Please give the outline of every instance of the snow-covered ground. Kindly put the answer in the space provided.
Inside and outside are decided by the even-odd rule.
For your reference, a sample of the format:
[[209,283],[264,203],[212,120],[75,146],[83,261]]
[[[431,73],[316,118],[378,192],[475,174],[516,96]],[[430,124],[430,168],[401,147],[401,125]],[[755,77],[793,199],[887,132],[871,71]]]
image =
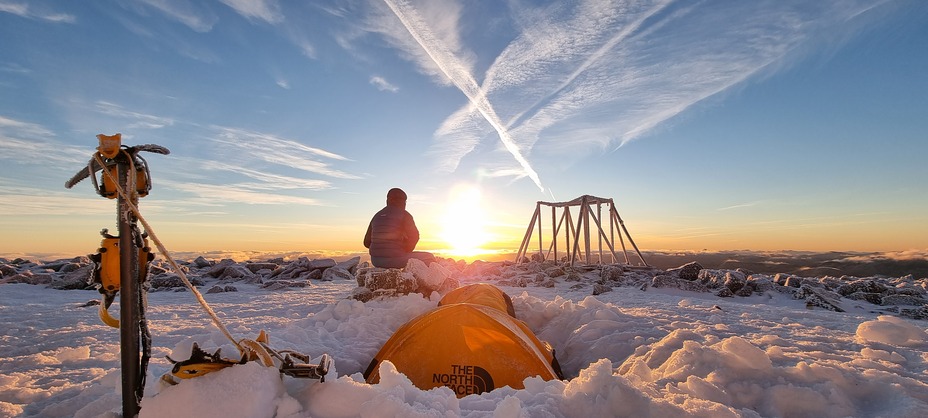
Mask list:
[[[416,416],[513,417],[697,416],[704,417],[928,417],[928,322],[886,314],[864,300],[839,300],[846,313],[827,310],[777,290],[758,291],[748,296],[720,297],[711,293],[649,286],[614,286],[592,296],[600,271],[590,271],[574,277],[534,273],[533,280],[520,280],[512,265],[476,273],[467,269],[455,274],[460,283],[482,281],[497,284],[513,298],[516,314],[542,339],[552,343],[568,381],[525,380],[525,389],[504,388],[458,399],[449,388],[420,391],[388,363],[382,365],[380,384],[368,385],[360,375],[384,342],[405,322],[435,307],[440,296],[415,294],[362,301],[347,298],[358,285],[353,279],[303,280],[309,285],[270,289],[257,280],[231,282],[237,292],[205,293],[217,279],[202,274],[204,297],[236,338],[253,338],[266,329],[274,349],[293,349],[316,358],[327,352],[335,361],[325,382],[280,376],[279,371],[250,362],[167,387],[158,378],[170,369],[166,354],[177,360],[188,357],[194,341],[210,352],[220,347],[225,356],[235,357],[236,348],[217,330],[190,292],[154,291],[149,294],[148,316],[153,337],[153,354],[140,416],[145,417],[412,417]],[[0,284],[0,416],[49,417],[112,417],[121,415],[119,332],[100,323],[96,307],[85,304],[100,297],[94,290],[56,290],[42,285]]]

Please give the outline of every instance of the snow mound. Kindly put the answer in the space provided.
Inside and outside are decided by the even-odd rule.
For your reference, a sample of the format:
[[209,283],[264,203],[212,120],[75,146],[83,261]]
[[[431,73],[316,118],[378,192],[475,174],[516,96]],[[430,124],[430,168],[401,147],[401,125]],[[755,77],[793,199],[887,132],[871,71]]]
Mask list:
[[[794,296],[805,282],[794,288],[765,280],[749,280],[729,297],[681,288],[647,286],[656,272],[648,270],[477,262],[468,265],[442,265],[447,271],[420,271],[420,276],[455,282],[490,282],[511,296],[517,317],[555,349],[567,381],[525,378],[524,389],[503,388],[458,399],[450,389],[419,390],[390,363],[381,364],[381,383],[369,386],[361,375],[385,341],[402,325],[437,306],[440,292],[411,293],[400,296],[376,295],[364,302],[350,298],[358,282],[351,280],[322,281],[306,269],[287,280],[307,285],[269,288],[258,282],[235,280],[236,291],[204,295],[235,337],[251,338],[267,330],[272,348],[297,350],[318,363],[321,353],[329,353],[334,361],[324,382],[281,376],[277,370],[248,362],[168,387],[157,379],[172,368],[167,358],[187,359],[194,341],[211,353],[218,349],[232,358],[237,349],[210,322],[189,294],[165,290],[150,293],[147,313],[154,343],[141,416],[326,418],[390,416],[500,418],[618,416],[707,417],[868,416],[921,417],[928,408],[926,374],[928,338],[919,311],[905,319],[882,315],[894,308],[901,317],[906,308],[877,306],[866,299],[841,299],[845,313],[818,307]],[[63,290],[8,283],[0,291],[0,356],[0,416],[44,417],[118,417],[121,400],[119,349],[115,331],[100,324],[96,307],[86,302],[100,298],[96,290]],[[813,282],[869,297],[882,281],[821,278]],[[894,291],[898,295],[923,295],[925,281],[902,277]],[[275,263],[246,264],[249,270],[277,272],[286,268]],[[226,282],[200,273],[204,287]],[[603,283],[611,290],[596,292]]]
[[178,385],[165,388],[157,396],[143,398],[139,418],[153,417],[186,416],[213,416],[253,418],[272,418],[277,415],[278,410],[285,410],[291,414],[299,412],[301,408],[298,402],[287,394],[278,371],[273,368],[264,367],[255,362],[234,366],[190,380],[183,380]]
[[861,323],[857,330],[857,339],[862,342],[873,342],[910,347],[914,347],[925,345],[928,340],[928,334],[922,329],[900,318],[886,315],[880,315],[878,319]]

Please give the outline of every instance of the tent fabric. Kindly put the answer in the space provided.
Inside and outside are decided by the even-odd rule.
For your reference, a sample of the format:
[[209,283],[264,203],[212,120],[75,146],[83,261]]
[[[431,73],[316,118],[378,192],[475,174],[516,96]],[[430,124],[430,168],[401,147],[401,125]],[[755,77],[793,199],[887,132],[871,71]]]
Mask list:
[[[472,394],[487,392],[499,387],[508,386],[522,390],[524,378],[538,376],[545,380],[561,379],[562,375],[551,347],[537,338],[527,325],[507,312],[504,293],[494,286],[486,285],[462,290],[450,299],[442,301],[441,306],[410,321],[398,329],[375,356],[364,375],[367,383],[379,383],[379,363],[389,360],[418,387],[424,390],[442,386],[449,387],[460,397]],[[503,302],[493,301],[494,296]],[[470,303],[465,300],[473,300],[478,303]]]
[[459,303],[470,303],[482,305],[497,309],[508,314],[515,318],[515,314],[511,299],[508,295],[497,287],[486,283],[478,283],[457,288],[448,293],[439,301],[438,306],[444,306]]

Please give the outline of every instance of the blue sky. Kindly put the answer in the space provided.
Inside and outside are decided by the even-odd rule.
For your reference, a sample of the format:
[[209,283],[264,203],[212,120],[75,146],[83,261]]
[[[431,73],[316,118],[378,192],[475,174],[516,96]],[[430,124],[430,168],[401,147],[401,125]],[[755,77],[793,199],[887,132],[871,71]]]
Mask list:
[[384,1],[160,0],[87,2],[0,0],[0,253],[92,253],[103,227],[115,230],[114,202],[95,196],[89,181],[67,190],[62,183],[86,164],[97,144],[95,134],[122,133],[124,145],[155,143],[171,149],[169,156],[149,155],[154,187],[140,209],[169,248],[185,251],[228,250],[358,250],[367,223],[391,186],[404,188],[423,235],[420,249],[438,249],[470,232],[472,244],[517,249],[537,201],[565,201],[584,194],[613,198],[637,244],[644,249],[702,249],[899,251],[928,248],[928,48],[928,3],[920,1]]

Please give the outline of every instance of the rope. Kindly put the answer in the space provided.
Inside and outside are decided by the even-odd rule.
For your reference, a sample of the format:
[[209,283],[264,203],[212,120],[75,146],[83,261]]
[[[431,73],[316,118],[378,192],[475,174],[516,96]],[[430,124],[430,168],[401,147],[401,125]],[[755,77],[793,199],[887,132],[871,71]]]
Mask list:
[[[246,352],[244,348],[231,334],[218,317],[215,312],[208,304],[199,291],[193,286],[184,273],[157,237],[149,224],[141,214],[137,206],[129,197],[123,189],[119,182],[109,170],[104,169],[103,172],[114,183],[116,190],[139,221],[141,222],[149,236],[155,244],[159,251],[170,264],[185,285],[195,296],[200,304],[208,314],[217,327],[236,347],[242,353]],[[102,167],[106,167],[101,158],[99,153],[95,153],[94,158]],[[134,158],[130,155],[130,165]],[[135,188],[135,182],[132,187]]]

